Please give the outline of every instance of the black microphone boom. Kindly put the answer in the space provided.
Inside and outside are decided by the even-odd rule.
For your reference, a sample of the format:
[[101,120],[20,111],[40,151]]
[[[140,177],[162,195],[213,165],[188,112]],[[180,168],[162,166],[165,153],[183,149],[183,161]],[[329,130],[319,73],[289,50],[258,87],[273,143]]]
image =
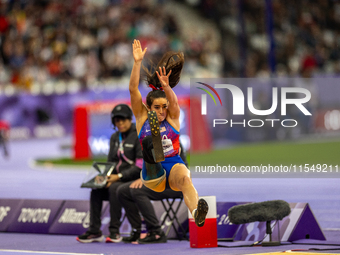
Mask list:
[[[272,239],[272,233],[271,226],[270,222],[274,220],[282,220],[285,216],[289,215],[291,211],[288,203],[282,200],[271,200],[273,201],[268,201],[235,206],[229,209],[228,214],[230,222],[234,224],[241,224],[255,222],[257,221],[262,222],[266,222],[266,233],[269,234],[270,242],[262,242],[262,246],[272,246],[281,245],[280,241],[273,242]],[[280,240],[280,233],[278,236]],[[279,225],[278,230],[279,232]]]
[[235,206],[229,209],[228,214],[230,222],[234,224],[241,224],[259,221],[260,222],[276,220],[282,220],[285,216],[289,215],[291,211],[288,203],[282,200],[271,200],[273,201],[268,201]]

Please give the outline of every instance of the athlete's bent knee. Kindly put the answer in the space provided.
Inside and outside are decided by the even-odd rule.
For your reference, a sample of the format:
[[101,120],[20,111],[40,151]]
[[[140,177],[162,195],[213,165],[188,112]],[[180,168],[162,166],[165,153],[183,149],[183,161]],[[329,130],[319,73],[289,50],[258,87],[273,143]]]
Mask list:
[[191,184],[191,180],[190,177],[189,177],[185,175],[180,177],[179,177],[177,182],[177,186],[179,187],[183,187]]

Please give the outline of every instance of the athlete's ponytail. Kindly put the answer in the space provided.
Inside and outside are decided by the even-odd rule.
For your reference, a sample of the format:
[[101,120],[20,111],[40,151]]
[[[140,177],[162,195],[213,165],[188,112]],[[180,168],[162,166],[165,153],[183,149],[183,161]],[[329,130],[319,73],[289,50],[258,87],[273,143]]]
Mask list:
[[154,90],[161,89],[161,84],[157,76],[156,71],[159,71],[159,67],[163,68],[164,66],[166,70],[166,74],[170,72],[170,70],[172,71],[169,77],[169,85],[172,89],[173,88],[177,85],[180,79],[181,72],[184,64],[184,55],[182,52],[178,52],[168,51],[170,52],[165,53],[162,58],[157,65],[154,65],[150,60],[151,64],[150,69],[146,68],[144,65],[142,66],[146,76],[146,84]]

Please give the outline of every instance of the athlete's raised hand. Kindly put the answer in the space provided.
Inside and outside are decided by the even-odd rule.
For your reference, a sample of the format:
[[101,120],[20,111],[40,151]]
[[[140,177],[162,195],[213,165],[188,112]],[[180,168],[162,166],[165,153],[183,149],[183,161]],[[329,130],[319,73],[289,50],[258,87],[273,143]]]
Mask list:
[[133,47],[133,55],[135,62],[142,61],[146,52],[147,48],[146,47],[143,51],[140,43],[140,41],[135,39],[132,45]]
[[163,67],[163,71],[161,67],[159,67],[159,73],[157,70],[156,72],[159,80],[163,88],[168,87],[169,85],[169,77],[172,71],[171,69],[170,71],[166,76],[166,72],[165,67]]

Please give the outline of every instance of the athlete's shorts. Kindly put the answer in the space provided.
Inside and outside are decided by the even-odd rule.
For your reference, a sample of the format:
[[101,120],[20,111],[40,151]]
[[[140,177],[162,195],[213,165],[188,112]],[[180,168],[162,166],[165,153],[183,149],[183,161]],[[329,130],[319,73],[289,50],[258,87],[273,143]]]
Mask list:
[[[163,180],[164,178],[165,184],[166,185],[160,185],[164,187],[163,190],[162,189],[158,189],[150,188],[153,189],[155,191],[160,192],[164,191],[164,189],[165,187],[167,189],[171,189],[168,181],[169,175],[171,170],[174,165],[180,163],[184,165],[186,165],[185,164],[182,159],[179,155],[175,155],[177,156],[170,157],[166,157],[164,161],[160,162],[162,166],[165,171],[166,178],[163,177],[161,180]],[[141,177],[145,186],[145,182],[149,182],[147,181],[143,181],[146,179],[147,173],[145,162],[143,160],[143,165]]]

